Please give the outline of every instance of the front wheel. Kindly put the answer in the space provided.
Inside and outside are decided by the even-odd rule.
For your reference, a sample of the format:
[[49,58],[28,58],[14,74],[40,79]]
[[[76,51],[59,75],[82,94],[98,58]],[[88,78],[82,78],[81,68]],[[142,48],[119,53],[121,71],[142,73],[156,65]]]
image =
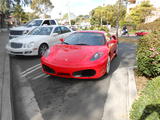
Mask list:
[[44,55],[44,54],[48,48],[48,45],[46,44],[41,44],[38,51],[38,56],[40,56],[40,57]]
[[107,74],[109,74],[110,70],[110,64],[111,60],[110,62],[110,56],[108,56],[108,59],[106,69]]

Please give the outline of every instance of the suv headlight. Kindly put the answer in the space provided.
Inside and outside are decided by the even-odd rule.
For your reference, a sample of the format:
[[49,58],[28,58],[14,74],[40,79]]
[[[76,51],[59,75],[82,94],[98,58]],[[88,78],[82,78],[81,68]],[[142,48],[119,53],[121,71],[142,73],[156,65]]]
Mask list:
[[97,60],[98,59],[103,56],[103,53],[102,52],[98,52],[94,54],[90,60],[93,61]]
[[23,34],[27,34],[29,31],[30,30],[25,30],[24,29]]
[[26,44],[28,43],[24,44],[24,46],[22,47],[27,48],[33,48],[35,44],[34,42],[29,42],[31,43]]

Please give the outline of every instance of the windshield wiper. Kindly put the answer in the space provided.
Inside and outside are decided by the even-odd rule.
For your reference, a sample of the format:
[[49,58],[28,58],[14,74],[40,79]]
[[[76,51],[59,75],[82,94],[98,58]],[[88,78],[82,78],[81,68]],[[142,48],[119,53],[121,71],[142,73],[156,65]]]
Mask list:
[[80,43],[78,44],[73,44],[76,45],[89,45],[84,43]]
[[65,42],[62,43],[65,44],[69,45],[69,43]]

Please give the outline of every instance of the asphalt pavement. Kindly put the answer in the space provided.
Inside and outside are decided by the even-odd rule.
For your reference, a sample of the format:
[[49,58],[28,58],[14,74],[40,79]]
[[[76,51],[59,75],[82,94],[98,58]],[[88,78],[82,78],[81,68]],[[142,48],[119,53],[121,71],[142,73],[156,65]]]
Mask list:
[[[14,81],[15,101],[15,112],[16,120],[28,120],[24,118],[31,118],[38,115],[41,119],[48,120],[102,120],[100,119],[107,120],[120,120],[115,117],[120,115],[122,118],[122,120],[128,119],[128,107],[126,107],[127,102],[129,98],[126,98],[129,96],[128,79],[128,68],[135,66],[135,55],[136,45],[128,43],[119,43],[119,54],[112,62],[111,67],[111,71],[109,75],[106,75],[99,79],[95,80],[88,80],[68,79],[56,77],[51,77],[43,73],[41,69],[40,62],[40,58],[38,57],[12,56],[11,60],[13,72],[12,79]],[[28,88],[30,92],[24,93],[18,92],[24,88]],[[36,110],[29,108],[31,103],[35,103],[34,105]],[[27,107],[30,110],[34,112],[29,113],[23,109]],[[116,105],[120,102],[119,110],[117,109]],[[117,111],[122,111],[124,111],[120,113],[116,112],[115,114],[113,110]],[[25,97],[20,98],[20,95],[24,96],[22,95],[25,94]],[[24,99],[28,96],[31,99]],[[32,94],[30,96],[29,94],[32,90]],[[116,119],[110,119],[114,116]],[[113,108],[109,110],[105,108]],[[118,87],[114,87],[115,84]],[[112,97],[116,95],[118,97]],[[18,85],[20,89],[17,88]],[[119,77],[116,75],[120,75]],[[24,106],[24,102],[26,103]],[[109,111],[112,110],[112,112]]]

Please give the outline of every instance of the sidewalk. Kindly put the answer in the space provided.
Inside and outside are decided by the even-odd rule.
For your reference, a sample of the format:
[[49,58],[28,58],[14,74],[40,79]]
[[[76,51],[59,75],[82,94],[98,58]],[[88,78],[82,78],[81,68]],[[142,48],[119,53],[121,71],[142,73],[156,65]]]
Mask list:
[[8,32],[0,32],[0,57],[1,55],[0,60],[0,120],[13,120],[12,107],[11,98],[10,94],[11,96],[11,91],[10,84],[11,86],[10,75],[10,64],[9,57],[5,50],[5,48],[7,41],[4,41],[8,39],[5,37],[8,37]]
[[[108,96],[104,107],[104,111],[103,115],[102,120],[129,120],[129,112],[132,104],[136,96],[137,90],[136,91],[136,86],[134,76],[133,68],[130,68],[126,67],[124,68],[120,68],[118,69],[112,74],[110,86],[108,93]],[[120,94],[117,94],[118,93]]]

